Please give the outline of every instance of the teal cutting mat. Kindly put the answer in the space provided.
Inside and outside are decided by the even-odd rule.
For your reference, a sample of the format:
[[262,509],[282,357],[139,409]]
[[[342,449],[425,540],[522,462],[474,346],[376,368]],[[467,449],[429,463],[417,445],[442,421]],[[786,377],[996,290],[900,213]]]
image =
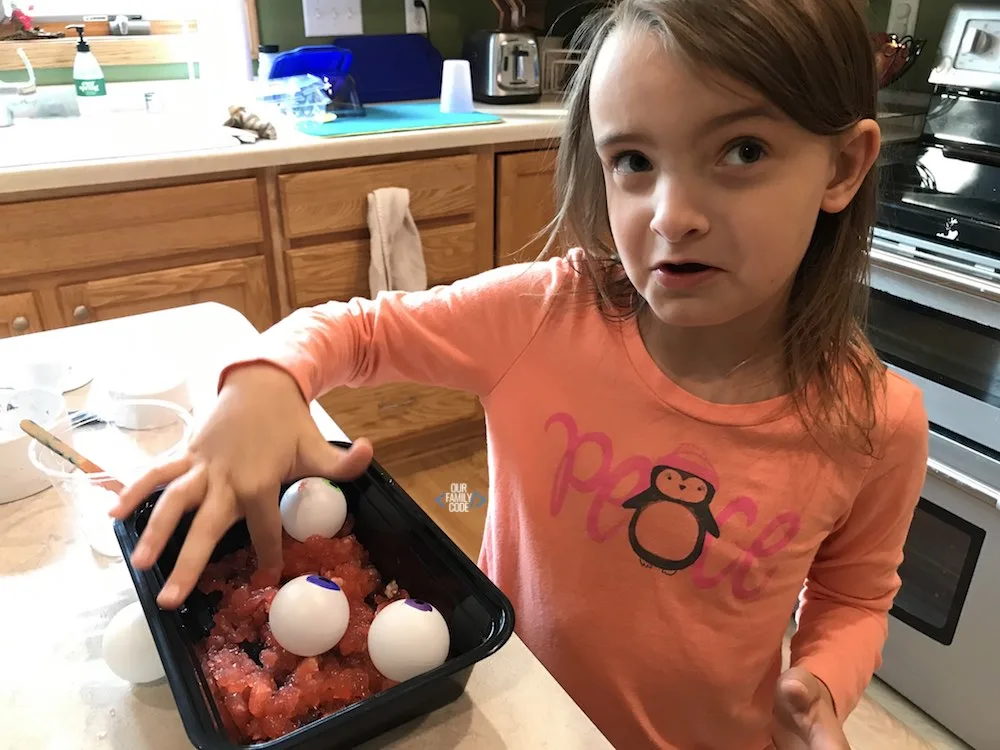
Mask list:
[[297,124],[296,128],[305,134],[322,137],[338,137],[375,134],[499,123],[504,121],[501,117],[484,113],[441,113],[439,101],[366,105],[366,117],[345,117],[326,123],[304,121]]

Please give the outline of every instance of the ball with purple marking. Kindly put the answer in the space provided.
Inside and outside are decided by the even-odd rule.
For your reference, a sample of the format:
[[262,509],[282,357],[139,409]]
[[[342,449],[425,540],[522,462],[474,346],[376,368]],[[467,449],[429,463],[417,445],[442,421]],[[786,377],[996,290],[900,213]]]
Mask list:
[[299,542],[304,542],[310,537],[316,535],[328,538],[334,537],[342,528],[346,520],[348,509],[345,495],[341,489],[328,480],[315,477],[307,477],[294,483],[283,494],[279,504],[283,527],[287,533]]
[[316,575],[304,575],[289,581],[281,587],[272,601],[269,612],[269,626],[277,642],[287,651],[301,657],[317,656],[335,647],[343,637],[349,624],[350,610],[348,599],[338,584],[324,577]]
[[438,610],[424,601],[413,599],[393,601],[378,612],[370,627],[367,640],[369,654],[376,669],[384,676],[397,682],[401,682],[436,668],[446,661],[450,647],[450,635],[446,621]]

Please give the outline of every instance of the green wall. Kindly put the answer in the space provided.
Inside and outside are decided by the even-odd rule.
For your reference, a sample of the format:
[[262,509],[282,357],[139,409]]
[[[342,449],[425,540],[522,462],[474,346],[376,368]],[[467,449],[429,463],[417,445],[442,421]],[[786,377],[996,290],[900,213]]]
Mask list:
[[[494,28],[498,23],[497,12],[489,0],[429,0],[431,41],[445,57],[457,57],[461,51],[462,40],[471,32],[483,28]],[[301,4],[296,0],[257,0],[262,44],[278,44],[283,51],[304,45],[322,43],[322,38],[309,38],[305,36]],[[405,32],[405,19],[402,0],[362,0],[364,30],[366,34],[389,34]]]

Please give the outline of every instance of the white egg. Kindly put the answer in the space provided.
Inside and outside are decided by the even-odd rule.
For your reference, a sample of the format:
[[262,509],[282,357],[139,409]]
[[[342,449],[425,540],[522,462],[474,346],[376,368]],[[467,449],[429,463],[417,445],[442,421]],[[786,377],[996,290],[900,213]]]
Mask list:
[[122,679],[130,683],[139,684],[154,682],[164,677],[165,673],[148,624],[140,604],[136,602],[128,605],[114,616],[104,632],[102,646],[103,658],[112,672]]
[[440,666],[447,658],[450,646],[450,635],[446,621],[437,609],[425,602],[413,599],[394,601],[385,607],[375,616],[368,633],[368,650],[373,663],[380,673],[389,679],[401,682]]
[[350,616],[350,608],[346,595],[335,582],[318,575],[305,575],[291,580],[281,587],[272,601],[269,612],[269,626],[274,637],[285,650],[302,657],[316,656],[330,650],[338,644],[346,631]]
[[280,501],[280,510],[283,526],[289,535],[301,542],[315,535],[332,538],[342,529],[347,516],[347,504],[345,495],[341,489],[328,480],[322,478],[311,477],[298,480],[286,490]]

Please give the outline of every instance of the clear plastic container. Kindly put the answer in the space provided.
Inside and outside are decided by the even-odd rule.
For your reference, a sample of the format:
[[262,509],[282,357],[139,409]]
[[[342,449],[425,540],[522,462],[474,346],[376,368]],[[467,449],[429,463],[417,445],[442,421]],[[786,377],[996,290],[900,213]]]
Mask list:
[[99,412],[72,412],[67,419],[48,429],[51,433],[103,469],[104,473],[88,475],[36,440],[31,441],[28,450],[30,462],[46,476],[65,502],[74,509],[78,530],[96,553],[109,558],[120,559],[122,554],[114,529],[114,521],[107,513],[116,504],[118,486],[130,484],[155,465],[179,455],[190,439],[193,422],[192,415],[179,405],[170,402],[138,399],[114,401],[101,407]]
[[259,102],[284,116],[294,119],[309,119],[322,118],[327,112],[327,105],[331,102],[326,83],[315,75],[307,74],[283,78],[258,81],[256,85],[256,97]]

